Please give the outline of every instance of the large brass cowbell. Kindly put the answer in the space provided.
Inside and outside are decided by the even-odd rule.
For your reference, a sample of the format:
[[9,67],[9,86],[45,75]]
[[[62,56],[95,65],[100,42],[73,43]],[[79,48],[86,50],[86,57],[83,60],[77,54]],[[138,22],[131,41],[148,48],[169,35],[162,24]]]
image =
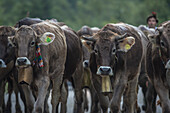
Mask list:
[[113,92],[110,79],[110,76],[101,76],[102,78],[102,93],[109,93]]

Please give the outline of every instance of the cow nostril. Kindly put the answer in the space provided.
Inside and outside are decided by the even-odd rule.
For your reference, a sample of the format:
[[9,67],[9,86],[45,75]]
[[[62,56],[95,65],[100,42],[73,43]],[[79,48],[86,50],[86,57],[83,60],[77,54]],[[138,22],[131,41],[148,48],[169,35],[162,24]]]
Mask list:
[[110,72],[111,70],[112,69],[108,68],[107,72]]
[[100,68],[100,71],[103,72],[103,68]]
[[25,59],[23,60],[24,64],[27,60]]

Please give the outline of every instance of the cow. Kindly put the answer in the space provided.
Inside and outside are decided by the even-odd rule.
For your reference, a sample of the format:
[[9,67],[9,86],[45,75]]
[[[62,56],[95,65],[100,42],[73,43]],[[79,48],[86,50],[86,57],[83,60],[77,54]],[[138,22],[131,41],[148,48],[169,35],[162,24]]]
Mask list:
[[[81,94],[82,96],[81,88],[83,87],[81,86],[82,72],[82,50],[81,43],[78,37],[77,36],[76,32],[74,31],[70,28],[63,22],[58,22],[54,19],[50,20],[44,20],[55,26],[60,26],[60,27],[63,31],[65,36],[66,36],[67,51],[66,64],[65,62],[64,78],[62,88],[61,86],[62,97],[60,97],[62,105],[61,110],[61,111],[66,112],[66,106],[67,98],[66,98],[68,95],[68,91],[64,91],[67,90],[66,83],[65,84],[66,80],[67,79],[72,82],[73,85],[75,89],[76,105],[78,109],[74,109],[78,111],[74,111],[80,113],[84,111],[81,110],[82,103],[81,105],[82,101]],[[30,21],[33,23],[36,23],[31,21],[34,21],[29,19],[25,19],[19,24],[24,25],[28,25],[26,24],[31,22]],[[77,51],[75,52],[72,54],[75,49]]]
[[161,102],[162,110],[163,113],[169,113],[170,111],[170,102],[169,98],[170,78],[169,80],[170,72],[169,74],[170,66],[170,57],[169,59],[170,53],[170,45],[169,47],[170,41],[170,21],[168,21],[163,23],[158,27],[156,31],[156,34],[150,35],[148,36],[150,40],[150,42],[148,46],[147,47],[146,61],[147,63],[147,72],[150,80],[154,87],[156,91],[159,96]]
[[108,24],[106,25],[92,37],[85,37],[83,38],[94,43],[92,43],[92,48],[93,52],[91,52],[90,59],[90,63],[89,63],[92,74],[92,79],[94,87],[97,92],[103,113],[106,113],[109,106],[110,107],[112,113],[118,113],[120,110],[120,105],[121,97],[124,92],[124,106],[127,113],[132,113],[134,112],[137,96],[136,90],[137,84],[137,80],[139,75],[141,64],[143,53],[143,49],[140,35],[138,33],[134,28],[129,25],[122,23],[118,23],[120,24]]
[[84,99],[84,108],[87,112],[89,108],[88,107],[88,100],[87,93],[88,89],[90,90],[92,101],[91,109],[91,113],[97,113],[99,109],[98,106],[99,102],[98,100],[97,93],[96,93],[94,88],[91,82],[91,74],[89,66],[89,62],[91,49],[91,42],[87,41],[82,38],[85,36],[93,36],[96,32],[100,30],[99,28],[95,27],[93,27],[93,29],[88,26],[85,25],[84,27],[83,25],[81,29],[77,31],[77,33],[82,42],[83,46],[83,66],[84,70],[83,75],[84,80],[83,78]]
[[9,38],[7,37],[13,36],[15,34],[15,30],[12,29],[12,28],[5,26],[0,26],[0,51],[1,49],[0,56],[0,89],[1,87],[0,92],[0,97],[1,95],[0,104],[0,113],[3,113],[5,109],[4,101],[4,97],[5,85],[7,77],[9,77],[9,72],[10,74],[12,70],[13,70],[15,57],[13,54],[14,52],[14,47],[12,47],[12,43],[9,42],[11,42]]
[[[16,69],[14,65],[15,65],[15,58],[16,60],[14,53],[14,44],[13,46],[11,39],[12,41],[14,34],[15,36],[15,29],[8,26],[0,26],[0,51],[1,49],[0,56],[0,90],[0,97],[1,95],[0,104],[0,113],[9,112],[11,112],[11,97],[12,91],[14,91],[16,95],[16,112],[20,113],[21,111],[20,106],[18,100],[18,92],[20,92],[21,96],[21,98],[24,102],[25,98],[22,90],[17,83],[17,78],[15,78],[15,75],[17,75],[17,73]],[[4,96],[5,88],[6,86],[8,91],[9,97],[7,103],[7,105],[5,105],[3,101],[4,101]],[[8,84],[7,86],[5,85]]]
[[[74,113],[81,113],[85,111],[82,109],[83,101],[82,83],[83,83],[83,57],[82,48],[82,44],[76,32],[69,27],[65,24],[62,22],[58,22],[56,23],[52,22],[55,26],[55,24],[59,25],[64,32],[65,36],[66,36],[67,50],[67,56],[65,66],[64,76],[64,80],[68,80],[72,83],[75,93],[75,104]],[[65,100],[65,104],[62,105],[66,106],[66,99],[63,100]],[[65,106],[64,108],[66,108]]]
[[142,62],[141,71],[139,77],[139,81],[138,79],[139,86],[143,87],[142,88],[142,90],[144,97],[144,106],[143,104],[142,109],[146,111],[146,113],[153,113],[151,112],[155,113],[156,111],[156,100],[157,94],[154,87],[150,81],[147,74],[146,67],[146,58],[147,46],[149,45],[150,41],[148,37],[148,35],[153,35],[155,34],[155,30],[154,29],[150,29],[143,25],[140,25],[138,28],[144,33],[146,37],[144,37],[145,41],[143,41],[145,50],[145,57],[144,57]]
[[27,112],[40,113],[44,112],[44,103],[50,84],[52,84],[52,112],[55,113],[56,111],[56,107],[59,101],[60,93],[60,88],[62,84],[63,76],[64,73],[67,50],[66,39],[64,33],[59,26],[55,26],[51,24],[48,22],[42,22],[40,23],[34,24],[30,26],[24,25],[23,25],[17,30],[16,31],[13,42],[15,49],[16,60],[15,65],[17,67],[18,73],[18,81],[23,87],[24,93],[26,98],[26,102]]

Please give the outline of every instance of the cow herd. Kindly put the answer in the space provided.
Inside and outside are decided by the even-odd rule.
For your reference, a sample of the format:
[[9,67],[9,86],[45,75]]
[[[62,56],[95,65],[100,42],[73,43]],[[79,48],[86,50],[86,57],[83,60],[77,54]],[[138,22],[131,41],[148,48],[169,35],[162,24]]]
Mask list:
[[[156,30],[148,28],[142,25],[138,27],[124,23],[109,23],[100,29],[96,27],[91,28],[87,26],[84,26],[76,32],[64,23],[54,19],[48,20],[43,20],[36,18],[25,18],[18,21],[15,26],[0,26],[0,109],[0,113],[11,113],[11,104],[10,100],[12,92],[14,91],[16,95],[16,113],[21,113],[20,106],[18,100],[18,92],[25,106],[25,113],[49,113],[49,108],[47,102],[50,95],[51,97],[52,113],[58,113],[56,112],[66,113],[70,109],[66,106],[68,94],[68,80],[72,83],[75,92],[74,107],[74,113],[83,113],[90,108],[91,113],[107,113],[109,107],[111,113],[140,113],[141,111],[138,105],[137,100],[138,86],[142,87],[142,91],[144,95],[144,104],[142,108],[147,113],[156,113],[156,105],[160,103],[163,113],[170,113],[170,99],[169,101],[170,78],[170,21],[163,22]],[[92,102],[91,108],[88,107],[87,94],[87,89],[90,90]],[[4,93],[8,91],[9,97],[7,104],[4,101]],[[122,108],[120,107],[121,99],[123,96],[123,104]],[[156,96],[159,96],[160,100],[156,104]],[[61,103],[60,111],[59,109],[59,103]]]

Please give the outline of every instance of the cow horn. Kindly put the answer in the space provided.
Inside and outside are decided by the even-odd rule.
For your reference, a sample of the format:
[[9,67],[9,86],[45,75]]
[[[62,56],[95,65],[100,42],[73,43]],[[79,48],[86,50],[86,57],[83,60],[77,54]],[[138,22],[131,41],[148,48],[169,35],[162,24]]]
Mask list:
[[82,36],[83,39],[86,40],[94,42],[96,42],[96,38],[95,40],[92,36],[90,37]]
[[124,39],[127,34],[126,32],[125,34],[121,35],[120,36],[116,38],[116,40],[120,40]]

